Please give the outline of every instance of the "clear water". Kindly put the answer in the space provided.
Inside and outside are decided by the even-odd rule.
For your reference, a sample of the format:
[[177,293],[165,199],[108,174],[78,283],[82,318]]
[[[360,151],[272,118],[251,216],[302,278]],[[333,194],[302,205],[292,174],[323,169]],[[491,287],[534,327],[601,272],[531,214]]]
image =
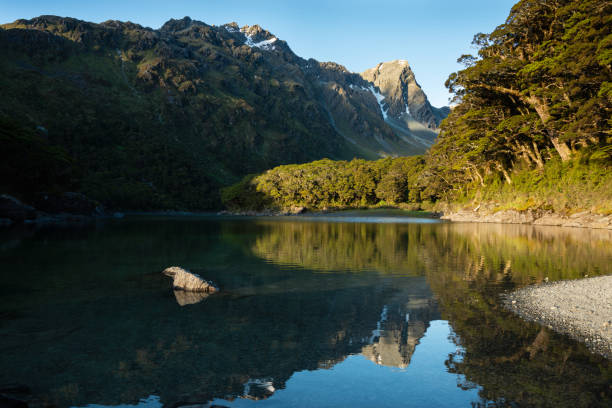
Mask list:
[[[396,212],[368,212],[309,217],[254,218],[190,217],[134,217],[78,228],[15,229],[0,231],[0,393],[26,401],[32,407],[106,407],[218,406],[235,407],[333,407],[611,406],[612,369],[610,362],[589,352],[582,344],[516,317],[500,307],[499,294],[531,283],[612,273],[612,236],[605,231],[506,225],[450,224],[422,218],[408,218]],[[205,298],[174,291],[161,270],[172,265],[184,266],[221,286],[221,292]]]

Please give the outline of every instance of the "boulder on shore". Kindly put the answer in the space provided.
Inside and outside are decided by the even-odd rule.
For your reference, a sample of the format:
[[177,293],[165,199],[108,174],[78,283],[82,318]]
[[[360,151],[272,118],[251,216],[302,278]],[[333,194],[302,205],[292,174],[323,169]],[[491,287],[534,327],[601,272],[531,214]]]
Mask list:
[[173,288],[176,290],[181,290],[195,292],[215,293],[219,290],[213,283],[205,280],[198,275],[190,272],[178,266],[173,266],[165,269],[163,273],[168,276],[173,278]]
[[0,218],[8,219],[17,222],[21,222],[28,219],[32,219],[36,217],[36,210],[32,207],[28,205],[23,203],[15,197],[5,194],[0,194]]
[[81,193],[71,192],[64,192],[62,193],[41,193],[34,197],[32,204],[39,210],[52,214],[67,213],[71,214],[88,216],[99,215],[104,212],[103,208],[100,204]]

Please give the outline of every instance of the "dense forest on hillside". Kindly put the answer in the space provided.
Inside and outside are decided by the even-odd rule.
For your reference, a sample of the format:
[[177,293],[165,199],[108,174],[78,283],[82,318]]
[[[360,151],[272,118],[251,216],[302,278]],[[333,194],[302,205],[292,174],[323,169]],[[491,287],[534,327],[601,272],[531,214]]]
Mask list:
[[[478,34],[473,38],[479,54],[460,56],[465,69],[451,75],[446,84],[454,96],[456,105],[441,126],[442,130],[435,144],[423,158],[387,160],[371,163],[322,161],[300,166],[282,166],[241,183],[250,208],[266,197],[272,206],[302,205],[313,208],[358,206],[380,204],[419,203],[426,208],[431,208],[430,202],[446,203],[493,202],[500,208],[526,209],[537,208],[562,212],[585,210],[608,214],[612,209],[612,3],[599,0],[522,0],[513,7],[505,23],[489,34]],[[225,191],[224,200],[231,208],[236,202],[238,185]]]
[[371,158],[419,153],[431,145],[436,133],[420,124],[427,137],[424,142],[404,128],[400,138],[384,119],[372,84],[338,64],[307,60],[295,55],[285,42],[258,26],[238,27],[237,23],[215,26],[191,19],[171,20],[156,30],[129,22],[109,21],[97,24],[66,17],[44,16],[0,25],[0,132],[3,144],[0,190],[28,201],[35,192],[78,191],[114,209],[203,209],[220,207],[219,188],[237,181],[244,175],[288,163],[302,163],[327,157],[333,159]]
[[[63,150],[78,170],[77,189],[113,208],[134,209],[174,208],[199,209],[218,205],[218,188],[239,179],[240,175],[265,169],[280,163],[313,160],[325,155],[342,159],[343,142],[332,138],[334,131],[327,121],[327,112],[304,100],[312,97],[313,89],[303,89],[296,81],[292,66],[297,57],[279,41],[279,55],[243,45],[244,39],[226,29],[188,20],[170,21],[157,31],[134,24],[112,21],[96,24],[69,18],[43,16],[32,20],[22,20],[0,27],[0,88],[0,126],[4,138],[12,144],[15,157],[30,157],[30,152],[19,140],[36,129],[30,144],[36,150]],[[49,192],[47,184],[30,183],[2,185],[3,191],[27,199],[31,190]],[[3,184],[29,170],[17,164],[1,175]],[[52,172],[57,167],[46,167],[34,160],[27,160],[42,172]],[[55,183],[56,188],[63,191],[74,188],[74,184]],[[308,151],[303,150],[297,139],[314,147]]]

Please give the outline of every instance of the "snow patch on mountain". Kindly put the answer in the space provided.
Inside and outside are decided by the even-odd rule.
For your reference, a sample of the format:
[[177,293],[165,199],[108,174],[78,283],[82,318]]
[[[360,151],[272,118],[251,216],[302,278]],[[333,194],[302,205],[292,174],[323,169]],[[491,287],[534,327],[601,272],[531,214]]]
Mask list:
[[265,40],[257,42],[254,42],[253,37],[254,36],[244,33],[244,28],[240,31],[242,31],[246,38],[245,45],[246,45],[252,48],[257,48],[269,51],[276,50],[276,45],[275,47],[274,43],[279,40],[275,37]]
[[384,119],[387,119],[387,111],[384,107],[383,103],[382,102],[385,98],[381,93],[372,86],[369,87],[370,92],[374,95],[378,103],[382,113]]

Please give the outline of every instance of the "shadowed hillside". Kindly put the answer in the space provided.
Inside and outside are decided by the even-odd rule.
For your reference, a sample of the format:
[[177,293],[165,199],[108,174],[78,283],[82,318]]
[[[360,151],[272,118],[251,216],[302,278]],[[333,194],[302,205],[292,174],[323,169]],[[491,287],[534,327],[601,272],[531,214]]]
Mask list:
[[[173,208],[200,209],[219,206],[218,188],[238,180],[243,175],[286,163],[299,163],[327,157],[332,159],[371,158],[422,153],[427,146],[397,135],[385,121],[371,84],[338,64],[306,60],[296,56],[285,42],[258,26],[240,27],[235,23],[215,27],[192,19],[170,20],[156,31],[130,22],[109,21],[99,24],[55,16],[43,16],[0,26],[0,84],[3,96],[0,102],[0,115],[3,132],[12,144],[21,134],[36,131],[44,141],[36,142],[66,152],[79,170],[78,189],[112,208],[137,209]],[[44,191],[48,187],[31,179],[29,185],[13,185],[7,192],[23,196],[28,191]],[[24,167],[15,166],[3,170],[2,179],[13,179]],[[30,158],[27,148],[22,148],[16,155]],[[66,169],[51,168],[51,172],[60,173]]]

